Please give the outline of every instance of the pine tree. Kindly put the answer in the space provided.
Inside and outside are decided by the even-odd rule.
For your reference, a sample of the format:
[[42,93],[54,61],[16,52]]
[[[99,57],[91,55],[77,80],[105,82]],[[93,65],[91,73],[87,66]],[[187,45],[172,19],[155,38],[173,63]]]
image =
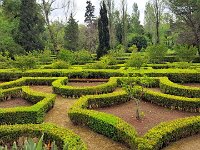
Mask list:
[[93,20],[94,21],[96,17],[94,15],[95,6],[93,6],[90,0],[89,0],[86,2],[87,6],[86,7],[85,18],[84,22],[88,25],[93,24]]
[[68,50],[75,51],[76,51],[78,47],[78,43],[79,33],[78,24],[74,18],[73,17],[72,13],[71,13],[67,26],[65,28],[64,44],[64,48]]
[[40,50],[44,49],[44,46],[42,40],[41,35],[44,31],[45,30],[44,25],[44,20],[41,14],[40,15],[41,10],[40,10],[38,5],[36,4],[36,0],[22,0],[21,3],[20,12],[19,16],[20,16],[19,22],[18,33],[17,37],[15,37],[16,42],[24,48],[24,50],[29,51],[36,50]]
[[96,18],[94,14],[95,6],[93,6],[90,0],[89,0],[85,3],[87,4],[86,9],[85,16],[85,20],[84,20],[87,26],[85,33],[85,34],[87,38],[86,42],[84,43],[86,43],[86,47],[84,47],[90,51],[90,52],[94,53],[96,50],[96,46],[98,42],[98,35],[97,26],[97,22]]
[[104,55],[108,53],[108,51],[110,48],[110,38],[108,26],[109,21],[108,23],[107,11],[106,6],[104,0],[103,3],[101,6],[100,13],[100,17],[98,21],[98,25],[99,37],[99,46],[97,52],[97,57],[98,59]]

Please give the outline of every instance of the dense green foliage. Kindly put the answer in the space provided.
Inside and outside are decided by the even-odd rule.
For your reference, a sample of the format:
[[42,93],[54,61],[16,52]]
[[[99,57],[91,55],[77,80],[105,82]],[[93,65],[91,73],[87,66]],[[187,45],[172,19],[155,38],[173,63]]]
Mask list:
[[138,51],[141,51],[144,47],[144,50],[147,46],[147,41],[145,37],[143,36],[136,36],[132,38],[129,42],[129,47],[133,45],[136,45],[138,49]]
[[196,47],[185,45],[176,45],[174,49],[179,60],[180,61],[190,62],[193,61],[197,54],[198,49]]
[[162,63],[164,60],[165,55],[166,57],[167,52],[167,48],[163,45],[154,45],[147,47],[147,50],[146,51],[149,58],[149,62],[152,63]]
[[79,33],[78,24],[76,20],[74,19],[73,14],[71,14],[68,22],[66,27],[65,28],[64,44],[64,48],[72,51],[76,51],[78,47],[78,37]]
[[42,39],[42,34],[44,31],[44,21],[42,15],[41,15],[39,7],[35,0],[22,0],[21,2],[19,18],[19,25],[17,33],[18,33],[16,37],[15,38],[16,42],[20,45],[27,51],[38,50],[42,50],[44,49],[44,45]]
[[99,39],[99,46],[97,50],[97,57],[98,59],[104,55],[108,53],[108,51],[110,48],[110,38],[108,26],[108,23],[107,10],[105,2],[103,0],[103,3],[100,10],[100,18],[98,19],[98,23]]
[[139,69],[147,63],[147,58],[140,53],[138,52],[134,52],[130,55],[132,56],[127,60],[126,65],[128,67],[134,67],[138,69]]

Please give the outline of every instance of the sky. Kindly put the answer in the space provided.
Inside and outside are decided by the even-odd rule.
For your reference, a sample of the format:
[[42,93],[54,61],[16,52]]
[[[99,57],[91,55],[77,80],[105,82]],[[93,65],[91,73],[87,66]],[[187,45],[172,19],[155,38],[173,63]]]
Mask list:
[[[88,0],[74,0],[75,4],[75,19],[80,23],[84,23],[84,18],[86,7],[86,1]],[[137,3],[140,11],[140,18],[141,24],[143,24],[144,16],[145,5],[148,0],[127,0],[128,8],[128,13],[130,13],[130,15],[132,11],[132,7],[134,2]],[[52,20],[61,19],[65,18],[65,16],[63,10],[57,10],[53,12],[51,16]],[[95,15],[98,16],[99,16],[99,9],[100,1],[102,0],[91,0],[92,3],[95,7]],[[120,8],[120,1],[122,0],[115,0],[115,6],[118,8]],[[58,0],[56,1],[60,1],[62,0]]]

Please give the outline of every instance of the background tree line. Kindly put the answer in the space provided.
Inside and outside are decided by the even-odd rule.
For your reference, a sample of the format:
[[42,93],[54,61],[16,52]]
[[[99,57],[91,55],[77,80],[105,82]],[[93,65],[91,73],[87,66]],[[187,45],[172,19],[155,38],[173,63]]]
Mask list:
[[[17,54],[23,54],[36,50],[42,50],[46,49],[50,50],[55,54],[64,49],[72,51],[76,51],[84,49],[92,53],[97,53],[98,57],[100,57],[108,53],[109,50],[121,47],[124,51],[128,51],[131,46],[136,45],[138,51],[143,51],[147,46],[160,44],[164,45],[169,49],[173,49],[174,46],[180,44],[186,44],[190,46],[196,46],[200,52],[200,0],[150,0],[146,3],[145,10],[144,24],[140,23],[140,12],[137,3],[133,4],[131,13],[128,13],[127,6],[128,4],[126,0],[120,0],[120,8],[116,6],[116,2],[113,0],[103,0],[100,4],[100,12],[98,16],[94,16],[95,7],[90,0],[86,1],[85,7],[85,24],[81,24],[75,19],[76,9],[73,1],[69,0],[62,4],[58,8],[53,5],[57,0],[43,0],[39,1],[33,0],[0,0],[0,52],[8,52],[11,57]],[[55,20],[54,21],[50,20],[50,15],[55,10],[64,8],[65,12],[65,21]]]

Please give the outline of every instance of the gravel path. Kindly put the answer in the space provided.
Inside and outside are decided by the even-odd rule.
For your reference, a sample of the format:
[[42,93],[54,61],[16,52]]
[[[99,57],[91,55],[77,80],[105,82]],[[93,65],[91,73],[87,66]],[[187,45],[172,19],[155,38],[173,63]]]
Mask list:
[[[102,135],[96,133],[85,127],[79,126],[74,126],[71,122],[67,115],[67,110],[75,103],[77,99],[70,99],[64,98],[60,96],[57,96],[55,103],[54,108],[50,110],[47,114],[45,118],[45,122],[48,122],[56,124],[59,126],[65,127],[71,130],[80,136],[82,139],[87,145],[89,150],[128,150],[128,148],[123,145],[112,140]],[[43,92],[51,93],[52,91],[51,87],[45,86],[31,86],[31,88],[38,91]]]
[[168,147],[162,149],[165,150],[200,150],[200,136],[199,134],[197,135],[186,138],[180,140],[169,145]]

